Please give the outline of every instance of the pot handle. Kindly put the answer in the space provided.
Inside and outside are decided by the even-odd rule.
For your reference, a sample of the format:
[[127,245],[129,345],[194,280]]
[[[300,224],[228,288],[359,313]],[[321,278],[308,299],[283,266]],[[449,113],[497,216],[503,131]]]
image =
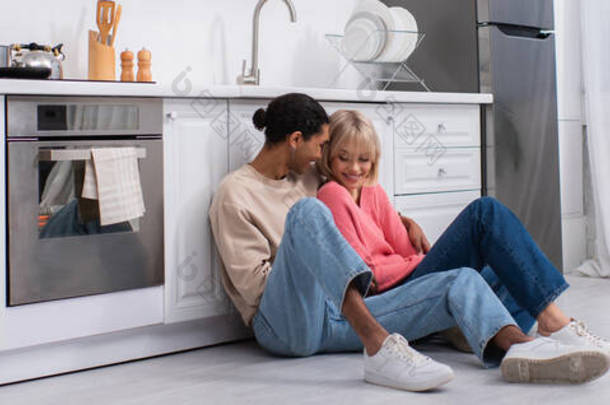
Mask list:
[[33,51],[40,50],[49,51],[50,49],[48,46],[40,45],[34,42],[27,44],[21,44],[17,46],[22,49],[27,49]]
[[54,56],[61,58],[61,60],[64,60],[65,58],[65,54],[63,54],[62,49],[62,48],[64,44],[62,42],[51,49],[52,53],[53,51]]

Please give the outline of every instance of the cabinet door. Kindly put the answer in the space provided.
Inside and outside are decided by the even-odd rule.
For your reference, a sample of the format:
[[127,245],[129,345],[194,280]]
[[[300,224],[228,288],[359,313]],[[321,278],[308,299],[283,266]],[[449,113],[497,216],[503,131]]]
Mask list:
[[227,101],[210,99],[165,99],[164,143],[165,155],[165,272],[166,322],[175,322],[226,314],[233,310],[221,284],[220,267],[208,218],[208,210],[214,193],[222,179],[228,173],[228,158]]
[[233,171],[253,160],[263,146],[265,141],[264,133],[256,129],[253,124],[252,117],[257,109],[267,107],[269,100],[232,100],[229,102],[228,129],[229,133],[228,137],[229,143],[229,170]]
[[398,211],[403,215],[412,218],[421,226],[429,241],[433,244],[444,231],[464,208],[472,201],[480,197],[480,191],[464,191],[466,192],[441,193],[405,196],[399,196],[395,197],[395,204]]
[[323,104],[329,116],[336,111],[342,109],[358,110],[371,120],[380,139],[381,145],[381,160],[379,170],[379,182],[386,192],[391,201],[393,200],[394,190],[394,158],[393,154],[394,144],[392,110],[391,105],[378,103],[343,103],[329,102]]

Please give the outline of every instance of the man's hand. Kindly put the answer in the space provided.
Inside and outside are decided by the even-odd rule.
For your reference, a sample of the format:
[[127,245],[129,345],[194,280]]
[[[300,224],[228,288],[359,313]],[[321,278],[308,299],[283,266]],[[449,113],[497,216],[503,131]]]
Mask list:
[[430,249],[430,244],[428,240],[420,226],[413,220],[407,217],[400,215],[401,220],[407,231],[410,240],[414,247],[418,253],[427,253]]
[[371,282],[367,296],[373,295],[377,294],[378,285],[375,277],[373,273],[372,277]]

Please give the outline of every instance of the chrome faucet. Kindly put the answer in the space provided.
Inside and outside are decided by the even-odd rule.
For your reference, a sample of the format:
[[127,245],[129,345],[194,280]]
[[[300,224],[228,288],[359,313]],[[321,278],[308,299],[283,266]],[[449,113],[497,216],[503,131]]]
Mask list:
[[[244,85],[260,85],[260,72],[258,58],[258,50],[260,14],[263,6],[268,0],[259,0],[254,10],[253,23],[252,48],[252,66],[246,74],[246,60],[243,60],[242,67],[242,73],[237,78],[237,84]],[[292,0],[283,0],[289,10],[291,23],[297,22],[296,11]]]

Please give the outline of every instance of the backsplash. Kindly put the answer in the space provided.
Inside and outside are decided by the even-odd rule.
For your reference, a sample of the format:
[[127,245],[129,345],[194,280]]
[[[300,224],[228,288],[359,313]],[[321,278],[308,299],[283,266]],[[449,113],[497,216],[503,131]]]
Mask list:
[[[167,86],[177,78],[186,75],[193,84],[233,85],[241,69],[242,59],[251,59],[252,14],[258,0],[180,0],[173,2],[154,0],[122,0],[123,12],[115,46],[117,54],[117,73],[120,61],[119,53],[127,47],[135,53],[144,46],[151,50],[153,79]],[[356,0],[294,0],[298,21],[291,25],[287,8],[281,0],[269,0],[262,10],[259,55],[261,71],[261,86],[278,86],[330,87],[344,63],[329,45],[323,35],[342,31]],[[42,0],[27,0],[23,2],[5,2],[0,18],[0,45],[21,42],[35,42],[49,44],[64,43],[66,58],[64,65],[65,78],[86,79],[88,66],[87,31],[95,28],[95,0],[57,0],[53,2]],[[348,69],[332,87],[355,88],[359,82],[357,73]]]

